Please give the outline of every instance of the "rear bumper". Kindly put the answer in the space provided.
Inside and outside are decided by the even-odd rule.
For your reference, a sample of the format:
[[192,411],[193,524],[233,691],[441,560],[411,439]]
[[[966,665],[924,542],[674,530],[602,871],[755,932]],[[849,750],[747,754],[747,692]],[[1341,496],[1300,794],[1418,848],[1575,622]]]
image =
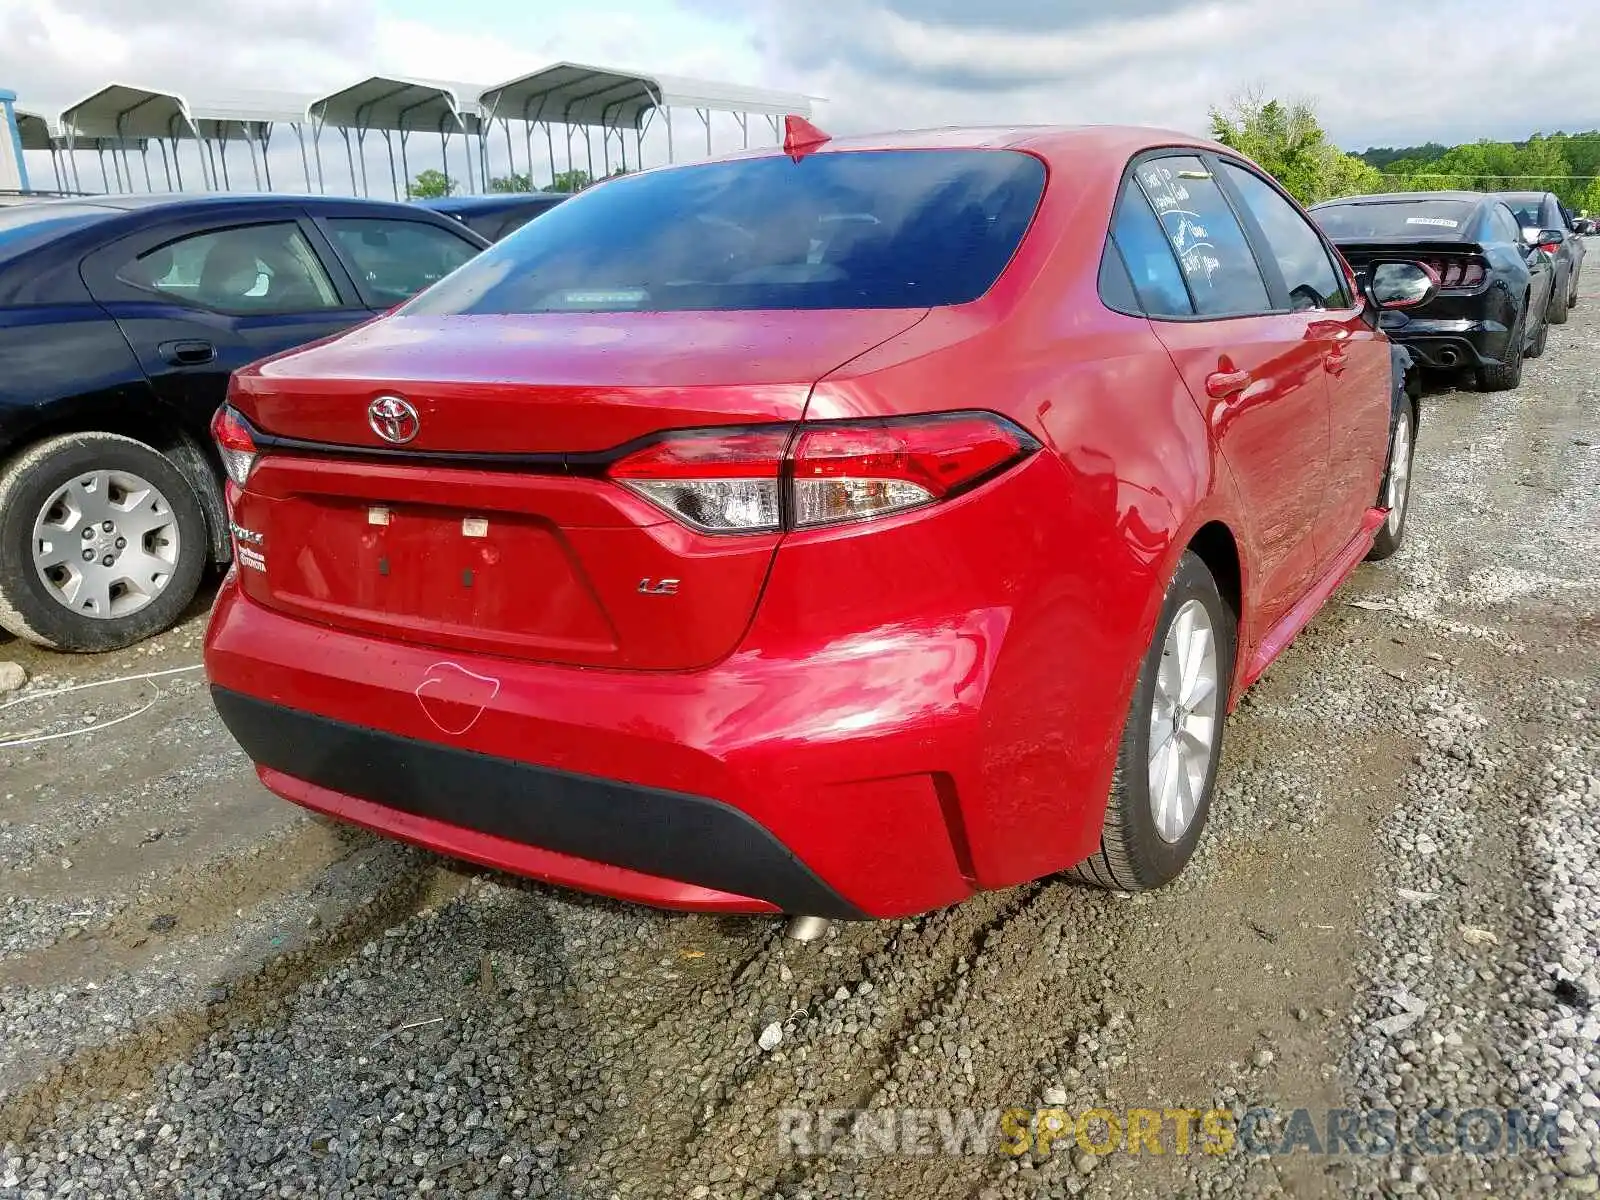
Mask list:
[[[952,779],[940,769],[959,757],[973,718],[929,719],[929,710],[959,696],[981,631],[951,627],[871,651],[871,662],[836,647],[832,663],[811,652],[786,662],[751,656],[699,673],[620,673],[471,657],[329,629],[257,606],[228,581],[213,612],[206,658],[217,709],[272,791],[299,804],[441,852],[570,887],[673,908],[755,912],[782,911],[843,918],[896,917],[953,904],[976,890]],[[896,681],[892,697],[864,685],[864,674],[884,670]],[[1097,823],[1081,832],[1088,845],[1099,834]]]
[[403,737],[275,705],[219,687],[212,696],[226,726],[254,761],[266,786],[306,807],[490,866],[644,902],[689,909],[735,911],[788,911],[845,919],[867,915],[826,886],[767,831],[738,810],[705,798],[600,779]]
[[1443,370],[1498,365],[1507,352],[1510,330],[1504,323],[1490,319],[1435,319],[1413,318],[1403,323],[1383,323],[1384,332],[1393,340],[1405,346],[1421,366]]

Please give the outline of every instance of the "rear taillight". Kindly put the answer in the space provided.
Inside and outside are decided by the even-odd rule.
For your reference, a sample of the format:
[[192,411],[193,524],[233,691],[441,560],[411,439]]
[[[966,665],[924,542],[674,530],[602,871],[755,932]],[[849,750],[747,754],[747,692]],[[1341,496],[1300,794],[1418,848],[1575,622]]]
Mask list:
[[1482,284],[1486,277],[1487,265],[1483,260],[1472,258],[1449,258],[1445,259],[1423,260],[1422,264],[1432,269],[1440,277],[1440,290],[1459,290],[1476,288]]
[[225,405],[217,410],[211,422],[211,432],[227,475],[236,486],[243,487],[247,481],[258,451],[249,429],[232,408]]
[[611,464],[608,474],[661,508],[696,528],[717,533],[769,531],[781,527],[779,478],[785,449],[793,431],[790,426],[697,431],[665,436]]
[[734,533],[810,527],[870,519],[927,505],[952,497],[1007,469],[1038,449],[1038,442],[1010,421],[990,413],[953,413],[862,422],[825,422],[669,434],[609,465],[608,474],[683,522],[707,532]]
[[1561,243],[1557,242],[1539,243],[1539,249],[1548,254],[1555,255],[1559,253]]

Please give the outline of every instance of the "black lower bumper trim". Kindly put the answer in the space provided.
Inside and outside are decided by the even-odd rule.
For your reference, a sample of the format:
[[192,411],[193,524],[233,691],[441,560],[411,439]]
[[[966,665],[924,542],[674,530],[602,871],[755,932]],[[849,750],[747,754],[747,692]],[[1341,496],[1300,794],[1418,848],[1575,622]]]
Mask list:
[[670,879],[771,902],[786,912],[844,919],[864,919],[866,915],[826,885],[770,832],[740,810],[707,798],[570,773],[399,736],[268,703],[222,688],[212,687],[213,702],[229,730],[255,762],[318,786],[424,817],[533,846]]

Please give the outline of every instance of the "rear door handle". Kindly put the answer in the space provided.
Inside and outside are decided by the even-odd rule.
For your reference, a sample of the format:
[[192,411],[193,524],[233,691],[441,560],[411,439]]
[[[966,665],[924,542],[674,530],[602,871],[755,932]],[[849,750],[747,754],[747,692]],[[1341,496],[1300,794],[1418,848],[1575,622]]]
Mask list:
[[202,340],[180,340],[164,342],[158,346],[158,351],[165,362],[173,366],[206,365],[216,360],[216,348],[211,342]]
[[1210,373],[1205,382],[1207,394],[1213,399],[1222,400],[1239,394],[1246,390],[1252,381],[1248,372],[1242,371],[1220,372]]
[[1328,372],[1336,377],[1342,375],[1348,365],[1348,354],[1341,348],[1336,348],[1325,357],[1325,367]]

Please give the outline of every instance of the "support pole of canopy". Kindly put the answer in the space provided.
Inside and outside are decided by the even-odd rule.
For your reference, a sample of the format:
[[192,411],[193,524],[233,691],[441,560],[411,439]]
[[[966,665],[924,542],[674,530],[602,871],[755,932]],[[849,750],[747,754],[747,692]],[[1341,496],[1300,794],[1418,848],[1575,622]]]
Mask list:
[[[326,187],[323,166],[320,151],[320,137],[323,127],[323,122],[318,121],[313,124],[312,131],[312,138],[314,157],[317,169],[317,184],[319,194],[326,194]],[[355,188],[352,183],[352,194]]]
[[666,128],[667,138],[668,160],[669,164],[675,162],[674,148],[672,111],[670,106],[664,105],[661,108]]
[[586,152],[586,162],[587,176],[590,183],[594,183],[594,160],[592,148],[592,140],[588,125],[580,126],[585,140]]
[[[396,175],[396,168],[393,143],[390,131],[386,129],[381,131],[386,147],[388,160],[391,173],[391,182],[393,198],[398,201],[401,197],[400,185]],[[409,193],[409,179],[406,186]]]
[[[438,127],[441,149],[442,169],[445,181],[446,196],[452,192],[448,151],[448,140],[443,119],[442,117]],[[402,139],[402,149],[405,143]]]
[[[501,123],[508,154],[508,176],[515,176],[514,143],[512,139],[508,118],[502,118]],[[530,179],[531,177],[531,161],[530,163]]]
[[99,161],[103,185],[103,191],[108,194],[111,192],[110,183],[106,171],[103,146],[99,144],[99,140],[97,138],[96,151],[97,157]]
[[153,194],[154,190],[148,159],[148,142],[141,138],[140,152],[144,176],[146,180],[147,192]]
[[269,152],[271,139],[274,128],[273,124],[263,124],[260,128],[261,135],[259,147],[261,159],[262,172],[265,178],[266,186],[269,191],[274,190],[274,185],[271,177]]
[[173,168],[179,192],[185,190],[181,170],[181,160],[179,152],[179,144],[175,134],[172,138]]
[[409,132],[402,128],[399,134],[401,173],[405,188],[404,197],[409,199],[411,194],[411,175],[409,169],[407,154],[407,144]]
[[[261,190],[262,182],[256,155],[256,142],[247,126],[244,130],[247,151],[249,155],[254,185],[257,191]],[[262,146],[262,158],[265,159],[265,147]],[[270,181],[268,187],[270,191]]]
[[743,112],[733,114],[740,128],[742,136],[742,145],[744,149],[749,149],[749,137],[748,114]]
[[711,115],[711,110],[697,108],[695,111],[703,123],[705,134],[706,153],[708,157],[712,154]]
[[296,137],[300,153],[307,192],[312,193],[314,186],[310,169],[310,165],[306,151],[302,125],[298,122],[291,122],[290,127]]
[[171,168],[168,158],[165,139],[158,138],[157,143],[161,153],[163,169],[166,181],[168,191],[172,190],[173,182],[172,177]]

